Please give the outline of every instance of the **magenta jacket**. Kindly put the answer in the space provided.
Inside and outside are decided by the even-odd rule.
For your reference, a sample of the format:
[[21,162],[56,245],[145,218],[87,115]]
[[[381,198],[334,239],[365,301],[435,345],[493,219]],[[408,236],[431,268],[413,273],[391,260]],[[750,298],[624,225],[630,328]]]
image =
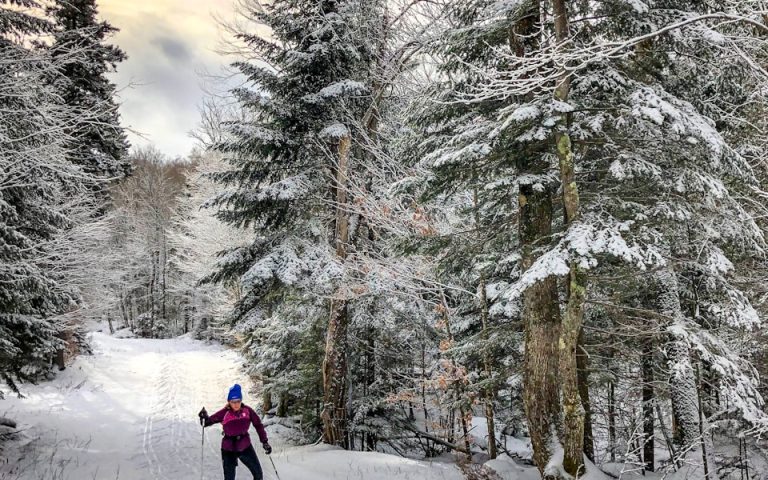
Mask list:
[[224,437],[222,440],[221,449],[227,451],[241,452],[251,445],[250,437],[248,431],[251,424],[254,426],[262,443],[267,443],[268,440],[266,432],[260,418],[254,410],[244,404],[238,412],[234,412],[228,407],[223,408],[206,419],[205,426],[209,426],[217,423],[221,423],[223,427]]

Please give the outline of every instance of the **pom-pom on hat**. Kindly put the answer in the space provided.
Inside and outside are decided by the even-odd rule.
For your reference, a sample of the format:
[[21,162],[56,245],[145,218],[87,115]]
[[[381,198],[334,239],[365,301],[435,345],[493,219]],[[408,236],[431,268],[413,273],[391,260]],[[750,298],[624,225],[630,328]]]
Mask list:
[[234,384],[229,390],[229,391],[227,399],[228,401],[237,400],[242,400],[242,395],[241,386],[238,384]]

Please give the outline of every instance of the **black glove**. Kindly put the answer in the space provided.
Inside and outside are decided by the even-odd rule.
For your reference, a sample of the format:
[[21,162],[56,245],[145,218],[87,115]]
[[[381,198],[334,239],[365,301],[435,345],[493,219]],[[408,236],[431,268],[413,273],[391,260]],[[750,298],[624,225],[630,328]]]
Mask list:
[[266,454],[269,455],[272,453],[272,448],[269,444],[269,443],[264,442],[266,443],[263,443],[263,447]]
[[201,425],[203,425],[207,420],[209,416],[204,406],[199,413],[198,415],[200,420]]

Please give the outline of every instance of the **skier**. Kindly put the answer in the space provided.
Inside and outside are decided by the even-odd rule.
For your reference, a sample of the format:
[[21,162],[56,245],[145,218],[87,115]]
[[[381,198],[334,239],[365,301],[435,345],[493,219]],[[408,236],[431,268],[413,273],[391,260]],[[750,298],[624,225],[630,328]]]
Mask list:
[[204,406],[199,413],[200,422],[206,427],[220,422],[223,427],[223,437],[221,447],[224,480],[235,480],[236,470],[238,459],[247,467],[253,476],[253,480],[263,480],[262,469],[250,439],[248,431],[251,424],[255,427],[266,454],[271,454],[273,448],[269,445],[266,432],[260,418],[253,409],[242,403],[242,394],[240,385],[236,384],[230,388],[227,399],[227,404],[224,408],[209,416]]

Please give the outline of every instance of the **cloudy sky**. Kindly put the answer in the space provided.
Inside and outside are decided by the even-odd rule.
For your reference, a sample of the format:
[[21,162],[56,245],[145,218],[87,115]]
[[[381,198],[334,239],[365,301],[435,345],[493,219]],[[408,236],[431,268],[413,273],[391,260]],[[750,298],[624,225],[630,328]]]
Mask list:
[[194,144],[188,133],[197,126],[199,105],[204,95],[206,81],[199,73],[203,71],[220,72],[220,66],[227,61],[215,51],[222,45],[222,35],[214,16],[230,22],[234,17],[234,0],[99,0],[100,16],[121,30],[112,40],[128,54],[128,60],[120,65],[113,79],[121,90],[120,95],[122,120],[124,125],[142,134],[145,138],[131,134],[130,139],[134,146],[152,143],[170,156],[187,154]]

